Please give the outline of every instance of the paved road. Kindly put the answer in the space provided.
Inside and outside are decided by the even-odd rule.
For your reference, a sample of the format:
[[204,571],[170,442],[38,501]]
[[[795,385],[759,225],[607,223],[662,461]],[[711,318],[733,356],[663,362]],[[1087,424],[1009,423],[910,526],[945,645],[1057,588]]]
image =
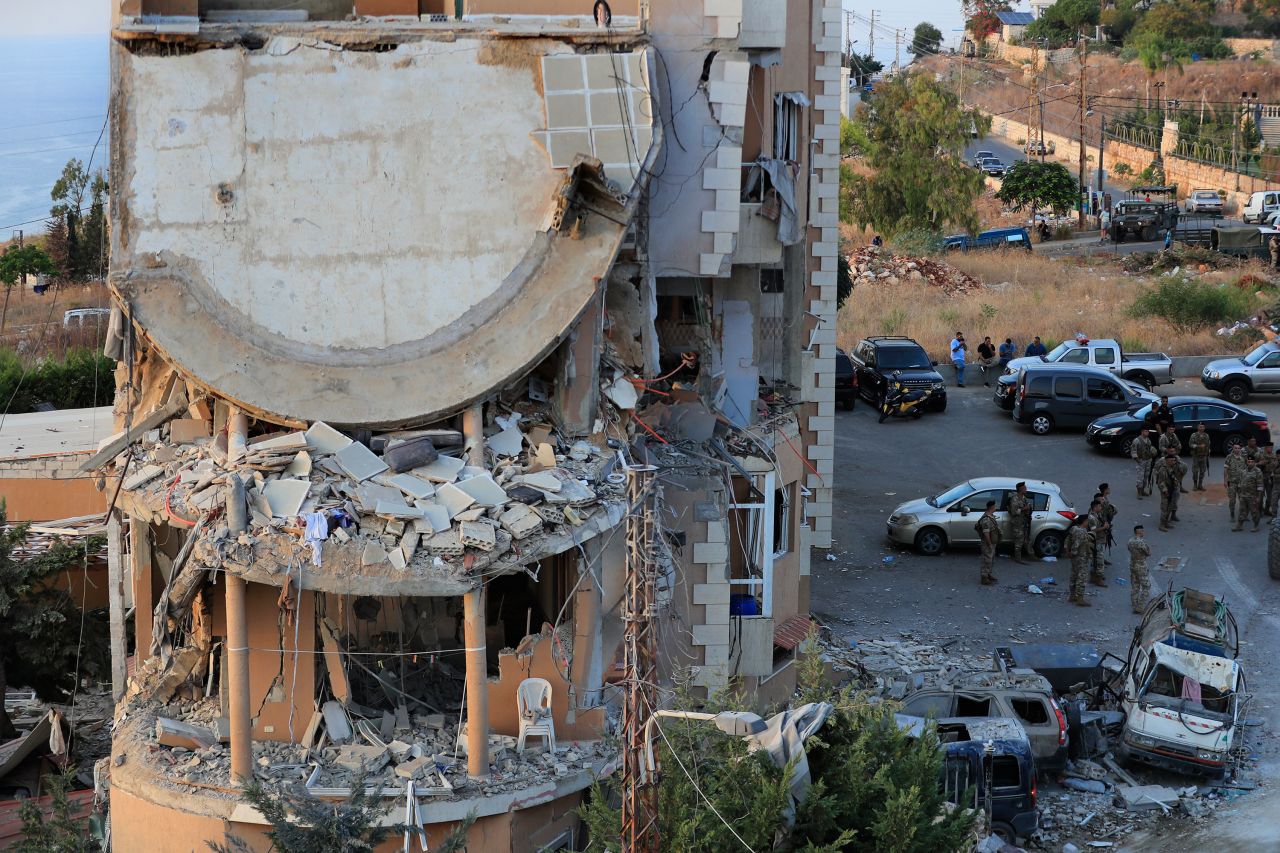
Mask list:
[[[956,648],[980,652],[1011,642],[1090,642],[1123,656],[1138,618],[1130,613],[1128,586],[1089,587],[1090,610],[1065,604],[1069,564],[1065,562],[1019,566],[1002,553],[996,562],[997,587],[980,587],[977,552],[959,551],[928,559],[890,544],[885,537],[885,520],[898,502],[935,493],[969,477],[995,475],[1046,479],[1057,483],[1078,510],[1086,507],[1099,482],[1111,482],[1121,532],[1144,522],[1153,547],[1152,566],[1168,555],[1186,559],[1180,573],[1153,571],[1152,588],[1191,586],[1226,597],[1242,629],[1241,659],[1255,700],[1248,713],[1265,719],[1264,731],[1252,738],[1263,765],[1256,769],[1276,779],[1279,752],[1273,733],[1280,730],[1280,585],[1266,575],[1266,532],[1229,532],[1220,457],[1212,460],[1209,491],[1185,495],[1181,523],[1171,533],[1158,532],[1158,501],[1135,497],[1131,465],[1118,457],[1091,450],[1080,433],[1060,432],[1038,439],[994,406],[987,388],[972,382],[967,389],[949,388],[948,412],[915,421],[877,423],[873,410],[860,400],[853,412],[839,412],[836,423],[835,560],[813,562],[812,595],[814,611],[846,639],[897,637],[900,632],[914,632],[917,637],[958,640]],[[1280,428],[1280,399],[1256,398],[1249,404],[1265,411]],[[1127,577],[1127,558],[1120,545],[1109,577]],[[1042,595],[1029,594],[1026,586],[1052,575],[1057,582]],[[1199,383],[1182,379],[1169,393],[1199,393]],[[1280,849],[1280,835],[1271,847],[1168,847],[1161,849]]]
[[[1028,159],[1027,155],[1011,142],[996,136],[989,136],[983,139],[972,141],[966,149],[966,157],[971,163],[973,154],[980,150],[990,150],[1007,166],[1019,161]],[[1125,197],[1126,188],[1113,182],[1109,176],[1104,176],[1103,190],[1111,193],[1115,202]],[[1085,178],[1090,189],[1096,189],[1096,163],[1091,163],[1086,171]],[[1076,170],[1073,164],[1062,163],[1075,175]],[[1050,155],[1045,158],[1049,162],[1058,162]]]

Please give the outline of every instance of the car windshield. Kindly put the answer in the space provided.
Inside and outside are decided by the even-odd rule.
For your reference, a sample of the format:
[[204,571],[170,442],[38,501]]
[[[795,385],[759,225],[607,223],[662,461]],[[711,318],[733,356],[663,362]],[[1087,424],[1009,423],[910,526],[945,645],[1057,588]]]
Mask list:
[[941,507],[949,504],[969,494],[973,491],[972,487],[967,482],[958,485],[938,495],[925,499],[929,504],[935,507]]
[[1133,412],[1132,417],[1136,418],[1143,421],[1151,411],[1155,403],[1150,403],[1145,406]]
[[877,352],[877,365],[883,369],[928,369],[932,367],[930,359],[921,347],[884,347]]
[[1062,357],[1067,351],[1073,348],[1072,344],[1064,342],[1055,347],[1045,356],[1045,360],[1051,362],[1056,361]]
[[1271,351],[1265,343],[1257,347],[1244,356],[1242,360],[1246,365],[1253,366]]
[[1217,200],[1217,194],[1211,191],[1202,191],[1195,193],[1195,198],[1202,200]]

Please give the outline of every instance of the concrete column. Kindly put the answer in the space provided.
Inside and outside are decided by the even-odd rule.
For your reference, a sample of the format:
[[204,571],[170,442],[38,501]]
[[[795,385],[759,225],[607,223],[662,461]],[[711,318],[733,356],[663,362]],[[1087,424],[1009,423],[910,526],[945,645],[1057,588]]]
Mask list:
[[240,577],[225,573],[227,645],[229,713],[231,734],[231,777],[233,783],[242,784],[253,779],[252,732],[250,716],[248,640],[248,630],[246,610],[246,582]]
[[464,637],[465,643],[468,774],[473,778],[487,778],[489,765],[489,749],[488,679],[485,622],[485,589],[481,587],[464,594]]
[[120,513],[117,509],[111,512],[107,520],[108,566],[108,597],[110,620],[109,642],[110,646],[112,681],[112,696],[118,703],[124,696],[127,678],[127,649],[125,623],[124,580],[124,541]]
[[484,467],[483,403],[476,403],[466,409],[463,413],[463,430],[467,453],[468,464],[473,466]]
[[246,414],[236,406],[230,406],[228,420],[228,440],[227,444],[229,464],[237,464],[243,459],[246,452],[248,421]]
[[152,638],[152,621],[149,617],[155,606],[152,576],[152,554],[148,523],[141,519],[131,519],[130,534],[131,567],[135,616],[135,654],[139,656],[139,660],[146,655],[151,646]]
[[[596,663],[596,647],[601,633],[599,624],[600,594],[594,579],[584,579],[574,597],[573,611],[574,627],[574,639],[571,680],[576,690],[578,707],[591,707],[597,704],[597,692],[600,687]],[[579,570],[588,574],[592,571],[589,562],[584,561]]]

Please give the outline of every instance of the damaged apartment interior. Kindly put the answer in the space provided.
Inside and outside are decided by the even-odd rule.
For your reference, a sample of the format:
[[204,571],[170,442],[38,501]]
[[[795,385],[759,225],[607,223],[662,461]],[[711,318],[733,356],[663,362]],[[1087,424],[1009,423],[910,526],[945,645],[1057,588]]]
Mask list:
[[657,567],[654,608],[661,682],[705,693],[733,685],[767,699],[793,690],[795,649],[808,631],[808,549],[829,543],[835,288],[835,126],[838,46],[825,33],[839,6],[778,0],[711,3],[697,13],[667,5],[464,2],[317,0],[281,5],[253,0],[119,0],[113,33],[111,327],[107,353],[117,358],[116,432],[85,465],[112,498],[108,548],[132,589],[132,616],[112,599],[118,700],[111,766],[112,833],[117,849],[167,849],[185,837],[262,839],[268,824],[238,796],[245,779],[300,783],[318,798],[342,798],[359,779],[397,804],[433,845],[470,814],[476,850],[581,850],[576,809],[593,782],[616,771],[628,515],[642,511],[629,492],[636,470],[653,470]]

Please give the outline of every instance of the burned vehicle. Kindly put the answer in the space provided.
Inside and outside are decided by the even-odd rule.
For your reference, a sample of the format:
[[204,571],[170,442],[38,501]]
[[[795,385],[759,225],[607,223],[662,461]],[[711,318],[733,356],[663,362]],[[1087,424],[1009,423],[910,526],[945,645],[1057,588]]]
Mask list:
[[1224,601],[1191,588],[1175,592],[1171,589],[1151,601],[1134,636],[1120,679],[1123,685],[1121,704],[1125,719],[1119,754],[1129,761],[1217,779],[1225,778],[1231,770],[1233,750],[1239,739],[1245,684],[1243,672],[1235,659],[1239,652],[1238,627]]
[[1111,220],[1109,237],[1113,242],[1120,243],[1129,237],[1149,242],[1158,239],[1162,232],[1176,228],[1179,216],[1175,187],[1139,187],[1131,191],[1130,197],[1118,204]]

